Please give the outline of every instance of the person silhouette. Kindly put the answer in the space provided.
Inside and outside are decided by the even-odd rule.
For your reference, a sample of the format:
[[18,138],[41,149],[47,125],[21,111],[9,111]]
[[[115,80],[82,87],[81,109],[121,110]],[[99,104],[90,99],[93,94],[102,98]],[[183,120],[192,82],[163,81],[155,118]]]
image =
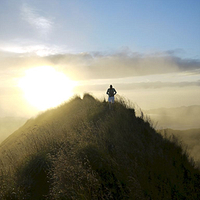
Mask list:
[[111,87],[113,86],[111,84],[109,89],[108,87],[106,94],[108,95],[109,109],[111,109],[111,106],[114,102],[114,97],[117,92],[115,89],[116,88]]

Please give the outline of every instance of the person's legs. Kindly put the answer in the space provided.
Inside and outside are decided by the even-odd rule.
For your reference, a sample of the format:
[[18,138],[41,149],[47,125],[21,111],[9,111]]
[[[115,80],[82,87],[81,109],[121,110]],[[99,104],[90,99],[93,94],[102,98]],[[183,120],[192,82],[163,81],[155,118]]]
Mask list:
[[114,107],[114,97],[112,97],[112,106],[111,108],[113,111]]
[[111,109],[111,105],[112,101],[111,97],[108,97],[109,109]]
[[112,109],[112,105],[114,102],[114,97],[109,97],[108,99],[109,105],[109,109]]

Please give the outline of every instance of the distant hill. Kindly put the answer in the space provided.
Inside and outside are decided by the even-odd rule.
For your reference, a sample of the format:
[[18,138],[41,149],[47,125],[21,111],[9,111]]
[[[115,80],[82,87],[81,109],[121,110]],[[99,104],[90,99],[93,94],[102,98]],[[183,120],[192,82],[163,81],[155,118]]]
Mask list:
[[25,123],[27,120],[26,118],[18,117],[0,117],[0,143],[6,138],[10,135]]
[[169,128],[179,130],[189,129],[200,128],[200,105],[194,105],[192,106],[185,106],[174,108],[165,108],[153,109],[144,111],[144,113],[150,116],[150,117],[155,123],[158,122],[158,127],[159,129],[164,128]]
[[158,200],[169,199],[185,199],[196,200],[200,195],[200,173],[199,169],[195,167],[195,163],[190,160],[186,151],[181,147],[179,142],[175,137],[167,138],[156,132],[149,121],[135,115],[135,110],[129,107],[124,99],[119,98],[111,110],[109,110],[107,102],[102,102],[87,94],[82,98],[76,97],[68,102],[56,108],[48,110],[35,118],[29,120],[20,128],[0,144],[0,199],[4,200],[11,199],[19,200],[23,199],[30,200],[39,200],[43,199],[56,200],[80,200],[84,199],[91,200],[112,200],[116,199],[147,200],[154,199]]

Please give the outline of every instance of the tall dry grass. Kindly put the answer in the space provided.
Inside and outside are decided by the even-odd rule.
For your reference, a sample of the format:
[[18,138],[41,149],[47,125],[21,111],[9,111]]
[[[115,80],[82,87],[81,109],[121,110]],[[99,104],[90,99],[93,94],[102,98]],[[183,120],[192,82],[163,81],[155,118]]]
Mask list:
[[96,99],[89,94],[85,94],[83,98],[75,97],[70,101],[54,109],[48,110],[34,119],[30,119],[24,126],[5,141],[0,148],[0,164],[1,168],[0,181],[0,199],[56,199],[54,200],[64,199],[135,199],[147,200],[152,199],[198,199],[200,192],[199,185],[200,173],[187,153],[176,138],[166,138],[157,133],[153,127],[153,123],[143,115],[136,116],[132,105],[123,98],[118,98],[112,110],[109,110],[107,102],[102,102]]

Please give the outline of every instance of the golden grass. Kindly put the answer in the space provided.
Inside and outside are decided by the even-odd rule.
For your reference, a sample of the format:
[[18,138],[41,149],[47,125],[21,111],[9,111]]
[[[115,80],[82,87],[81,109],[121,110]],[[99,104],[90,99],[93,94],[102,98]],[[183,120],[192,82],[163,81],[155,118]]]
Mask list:
[[143,200],[154,199],[196,199],[200,193],[199,183],[200,173],[181,146],[176,138],[165,138],[155,131],[151,121],[143,116],[137,117],[131,103],[122,98],[118,98],[112,110],[109,110],[107,102],[102,102],[96,99],[89,94],[85,94],[83,98],[75,97],[68,102],[54,109],[49,110],[30,120],[3,143],[0,148],[0,196],[1,200],[8,199],[53,199],[57,200],[62,199],[89,199],[93,200],[98,199],[139,199]]

